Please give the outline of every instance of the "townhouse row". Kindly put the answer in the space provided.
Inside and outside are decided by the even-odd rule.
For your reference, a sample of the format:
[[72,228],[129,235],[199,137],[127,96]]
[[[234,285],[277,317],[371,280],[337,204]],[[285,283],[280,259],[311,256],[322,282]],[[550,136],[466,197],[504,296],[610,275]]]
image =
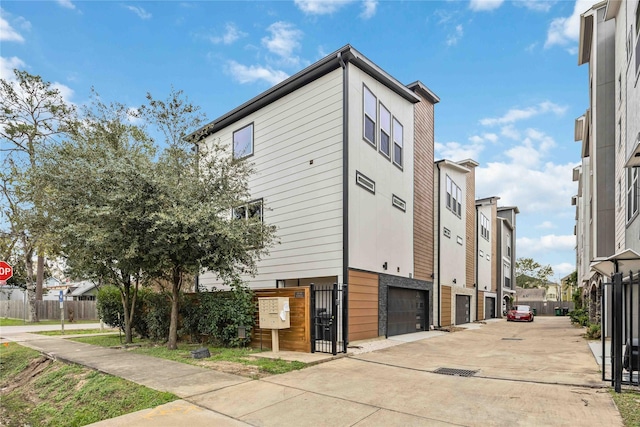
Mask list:
[[[578,279],[592,322],[600,322],[602,295],[614,272],[640,271],[640,233],[638,168],[640,164],[640,1],[607,0],[596,4],[581,15],[578,65],[588,64],[589,78],[589,107],[575,122],[575,140],[581,143],[581,162],[573,171],[573,180],[578,183],[578,190],[571,202],[575,207],[576,262]],[[637,332],[639,303],[637,291],[630,304],[636,308],[634,324]]]
[[[344,342],[413,332],[501,316],[515,293],[514,275],[517,207],[498,207],[499,196],[475,200],[475,161],[434,160],[434,106],[441,100],[423,83],[402,84],[351,46],[347,45],[194,132],[190,137],[199,144],[209,144],[216,139],[229,147],[235,158],[253,162],[256,172],[248,181],[253,199],[241,211],[276,226],[279,241],[259,263],[257,276],[244,278],[253,289],[348,284],[348,292],[341,322],[346,325]],[[199,284],[202,288],[222,287],[213,273],[200,275]]]

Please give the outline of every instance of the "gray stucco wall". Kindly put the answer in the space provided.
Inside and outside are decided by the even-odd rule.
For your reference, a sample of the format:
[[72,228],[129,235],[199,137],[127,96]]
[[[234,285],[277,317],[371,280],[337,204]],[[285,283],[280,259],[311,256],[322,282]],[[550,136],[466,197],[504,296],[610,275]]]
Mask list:
[[426,318],[426,330],[430,329],[433,310],[433,282],[430,282],[383,274],[379,274],[379,336],[387,336],[387,311],[388,287],[394,287],[427,291],[428,300],[426,303],[428,312]]

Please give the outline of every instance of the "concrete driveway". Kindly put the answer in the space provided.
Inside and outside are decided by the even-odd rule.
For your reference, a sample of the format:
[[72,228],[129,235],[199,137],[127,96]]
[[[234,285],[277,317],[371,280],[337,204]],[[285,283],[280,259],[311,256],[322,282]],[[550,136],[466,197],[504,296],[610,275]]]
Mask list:
[[[125,425],[133,426],[152,425],[210,425],[299,426],[466,426],[622,426],[622,420],[604,384],[600,380],[599,368],[580,329],[571,326],[567,317],[539,317],[532,323],[512,323],[502,320],[489,322],[476,328],[442,335],[424,333],[430,338],[330,361],[298,371],[193,394],[180,401],[156,409],[128,415],[96,424],[102,426]],[[474,371],[470,377],[451,376],[435,373],[438,367]]]

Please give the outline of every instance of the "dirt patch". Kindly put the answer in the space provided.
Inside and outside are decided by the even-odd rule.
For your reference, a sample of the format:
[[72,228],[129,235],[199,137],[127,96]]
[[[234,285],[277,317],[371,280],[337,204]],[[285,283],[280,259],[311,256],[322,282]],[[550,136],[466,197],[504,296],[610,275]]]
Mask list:
[[218,371],[255,379],[267,377],[272,374],[262,371],[258,366],[252,365],[247,365],[242,363],[227,361],[213,361],[201,360],[195,364],[200,366]]
[[10,392],[17,388],[23,387],[28,384],[54,362],[52,360],[44,356],[40,356],[30,362],[28,366],[21,372],[7,385],[0,390],[0,394],[5,394]]

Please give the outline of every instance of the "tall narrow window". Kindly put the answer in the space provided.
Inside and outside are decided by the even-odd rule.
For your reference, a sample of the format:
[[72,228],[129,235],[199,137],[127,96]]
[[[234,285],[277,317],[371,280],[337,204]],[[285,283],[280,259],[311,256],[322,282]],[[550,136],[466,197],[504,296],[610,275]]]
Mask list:
[[393,162],[398,166],[402,167],[403,163],[403,127],[394,117],[393,122],[393,143],[394,147],[393,158]]
[[379,149],[382,154],[389,158],[391,157],[390,150],[391,121],[391,114],[381,102],[380,104],[380,145]]
[[447,209],[452,211],[456,216],[461,217],[462,211],[461,204],[462,196],[462,192],[460,188],[455,184],[451,178],[447,174],[446,179],[446,205]]
[[233,133],[233,158],[240,159],[249,156],[253,154],[253,123],[252,123],[238,130]]
[[446,179],[446,207],[451,210],[452,208],[452,193],[453,183],[450,177],[447,174]]
[[375,137],[376,131],[376,121],[377,103],[377,99],[369,89],[364,85],[364,124],[363,133],[364,139],[370,143],[374,146],[376,146],[376,141]]
[[490,238],[490,224],[489,220],[485,215],[481,213],[481,235],[484,239],[489,240]]
[[631,220],[635,216],[638,211],[638,168],[628,168],[627,171],[627,221]]

